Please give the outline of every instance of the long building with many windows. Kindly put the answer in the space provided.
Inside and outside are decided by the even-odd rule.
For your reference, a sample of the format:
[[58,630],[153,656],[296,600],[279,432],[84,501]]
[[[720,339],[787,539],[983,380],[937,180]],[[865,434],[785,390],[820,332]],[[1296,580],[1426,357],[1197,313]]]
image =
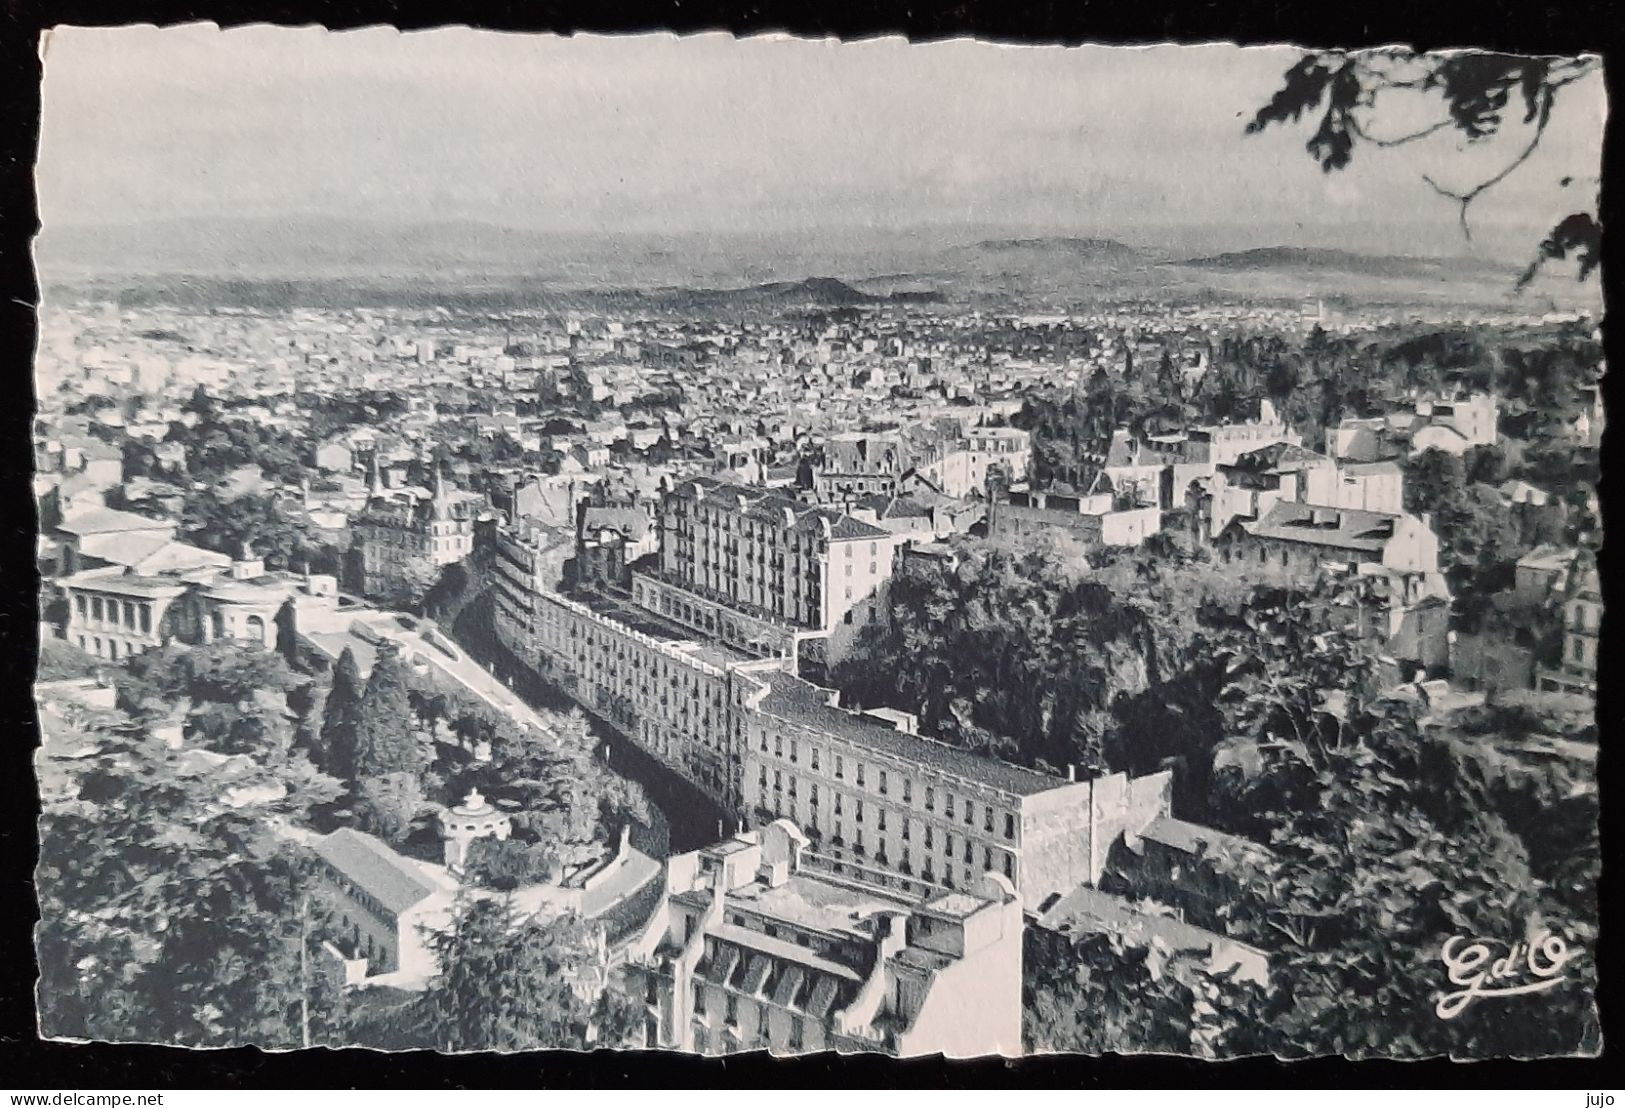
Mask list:
[[753,824],[787,817],[807,832],[817,861],[838,874],[856,876],[921,895],[973,887],[983,872],[1001,873],[1033,906],[1053,894],[1098,880],[1113,842],[1169,812],[1170,775],[1164,773],[1131,780],[1120,774],[1084,781],[1043,774],[918,735],[913,717],[892,711],[856,712],[839,708],[836,694],[780,670],[739,673],[736,694],[744,725],[745,809]]
[[838,707],[835,694],[788,672],[788,658],[756,658],[718,643],[697,641],[678,627],[624,600],[602,594],[537,591],[523,611],[499,603],[495,628],[510,650],[637,745],[753,827],[785,817],[804,827],[812,843],[808,862],[829,872],[921,896],[970,887],[981,872],[994,871],[1009,879],[1031,906],[1100,876],[1111,842],[1169,811],[1168,774],[1129,780],[1119,774],[1087,782],[1049,775],[976,755],[917,734],[911,719],[899,713],[850,711]]

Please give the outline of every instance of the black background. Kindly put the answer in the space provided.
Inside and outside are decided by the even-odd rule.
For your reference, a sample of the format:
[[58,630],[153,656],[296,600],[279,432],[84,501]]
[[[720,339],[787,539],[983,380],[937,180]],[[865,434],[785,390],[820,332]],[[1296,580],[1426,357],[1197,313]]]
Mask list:
[[[361,1050],[276,1052],[43,1043],[37,1037],[31,928],[38,912],[31,881],[38,802],[29,758],[38,736],[31,692],[37,618],[30,436],[36,286],[29,243],[37,227],[32,176],[39,108],[38,31],[54,24],[218,22],[322,23],[334,28],[390,23],[405,29],[459,22],[492,29],[568,32],[701,31],[780,32],[849,38],[902,33],[915,40],[968,36],[1006,42],[1119,43],[1226,41],[1348,47],[1403,43],[1426,49],[1470,46],[1510,52],[1605,55],[1610,102],[1625,105],[1620,83],[1625,6],[1605,0],[1560,5],[1512,2],[1375,4],[1321,0],[1293,5],[1245,0],[1164,6],[1139,0],[966,0],[947,4],[781,0],[545,0],[541,2],[229,2],[0,0],[0,388],[0,558],[0,671],[6,684],[0,719],[0,1086],[35,1092],[185,1088],[457,1087],[488,1088],[851,1087],[979,1088],[1014,1087],[1441,1087],[1597,1088],[1620,1085],[1613,1041],[1620,1032],[1617,943],[1619,820],[1604,802],[1603,950],[1598,951],[1608,1047],[1602,1059],[1513,1062],[1349,1063],[1334,1059],[1282,1064],[1265,1058],[1213,1064],[1165,1057],[1051,1057],[959,1063],[825,1056],[780,1062],[761,1056],[703,1059],[656,1053],[485,1055],[385,1054]],[[1607,675],[1619,671],[1619,619],[1604,617],[1600,662],[1601,786],[1604,797],[1625,796],[1619,785],[1621,697]],[[1617,368],[1603,386],[1613,432],[1604,437],[1602,498],[1607,522],[1619,519],[1620,480],[1611,478],[1620,449],[1620,326],[1604,323],[1608,358]],[[1602,222],[1620,210],[1619,124],[1609,119]],[[1607,613],[1619,611],[1617,559],[1610,542],[1601,559]],[[1605,236],[1604,276],[1609,304],[1616,303],[1619,250],[1615,237]]]

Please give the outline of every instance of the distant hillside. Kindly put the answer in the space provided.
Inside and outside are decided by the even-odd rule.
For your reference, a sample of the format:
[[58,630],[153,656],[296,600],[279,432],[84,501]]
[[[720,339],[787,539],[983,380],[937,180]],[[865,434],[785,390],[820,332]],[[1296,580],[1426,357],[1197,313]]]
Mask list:
[[803,304],[822,306],[841,306],[871,303],[877,299],[836,278],[830,277],[813,277],[794,282],[773,282],[735,289],[660,290],[656,298],[672,297],[692,302]]
[[1045,237],[1041,238],[1017,238],[984,240],[975,244],[975,249],[991,253],[1042,252],[1064,255],[1080,260],[1101,261],[1143,261],[1143,255],[1138,249],[1114,239],[1082,237]]
[[795,282],[775,282],[737,288],[692,288],[669,286],[652,289],[604,287],[565,287],[542,281],[519,280],[473,283],[455,281],[328,279],[295,280],[175,276],[127,281],[101,281],[79,286],[54,286],[64,294],[110,295],[127,308],[163,304],[195,308],[216,306],[270,312],[300,308],[365,307],[428,308],[442,306],[463,311],[502,313],[516,311],[630,311],[653,315],[705,313],[719,317],[756,312],[778,313],[805,309],[850,307],[894,301],[935,299],[933,294],[895,293],[885,296],[865,293],[838,279],[821,276]]
[[1203,269],[1237,272],[1334,272],[1377,277],[1419,278],[1453,276],[1502,274],[1508,272],[1506,264],[1478,258],[1432,258],[1392,255],[1370,255],[1340,249],[1272,246],[1191,259],[1173,264]]
[[412,224],[293,218],[280,220],[188,220],[128,226],[45,228],[36,251],[42,281],[51,289],[120,300],[132,307],[150,303],[273,311],[294,307],[398,307],[510,314],[515,311],[692,314],[721,319],[747,314],[919,303],[1060,308],[1144,298],[1170,302],[1290,303],[1310,296],[1411,309],[1421,304],[1526,305],[1538,297],[1590,306],[1600,296],[1596,280],[1584,286],[1553,271],[1519,300],[1514,284],[1524,261],[1386,256],[1345,250],[1284,245],[1191,257],[1199,247],[1133,246],[1109,237],[1001,236],[985,227],[954,238],[906,234],[882,227],[847,235],[553,233],[466,222]]

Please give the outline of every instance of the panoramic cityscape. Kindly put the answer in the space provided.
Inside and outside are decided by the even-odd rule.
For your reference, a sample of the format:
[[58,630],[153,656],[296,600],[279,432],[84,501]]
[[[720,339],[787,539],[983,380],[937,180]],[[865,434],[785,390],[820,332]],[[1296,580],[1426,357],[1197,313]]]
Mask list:
[[52,32],[45,54],[34,491],[39,513],[39,1029],[48,1038],[176,1045],[517,1051],[563,1049],[977,1056],[1045,1053],[1484,1058],[1596,1054],[1599,448],[1604,429],[1596,205],[1603,111],[1600,60],[1212,47],[1017,49],[983,44],[648,38],[146,27]]

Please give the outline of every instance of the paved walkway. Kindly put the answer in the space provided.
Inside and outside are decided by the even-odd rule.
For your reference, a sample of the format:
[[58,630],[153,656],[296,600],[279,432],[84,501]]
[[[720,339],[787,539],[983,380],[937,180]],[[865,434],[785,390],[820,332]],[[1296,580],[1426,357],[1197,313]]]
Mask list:
[[[444,631],[435,626],[434,633],[441,646],[429,641],[417,630],[410,630],[401,626],[395,613],[381,612],[387,619],[375,617],[365,621],[370,629],[401,646],[409,657],[420,658],[493,708],[506,714],[525,725],[547,734],[553,734],[554,722],[538,713],[497,678],[452,643]],[[420,626],[424,625],[430,621],[413,619]]]

